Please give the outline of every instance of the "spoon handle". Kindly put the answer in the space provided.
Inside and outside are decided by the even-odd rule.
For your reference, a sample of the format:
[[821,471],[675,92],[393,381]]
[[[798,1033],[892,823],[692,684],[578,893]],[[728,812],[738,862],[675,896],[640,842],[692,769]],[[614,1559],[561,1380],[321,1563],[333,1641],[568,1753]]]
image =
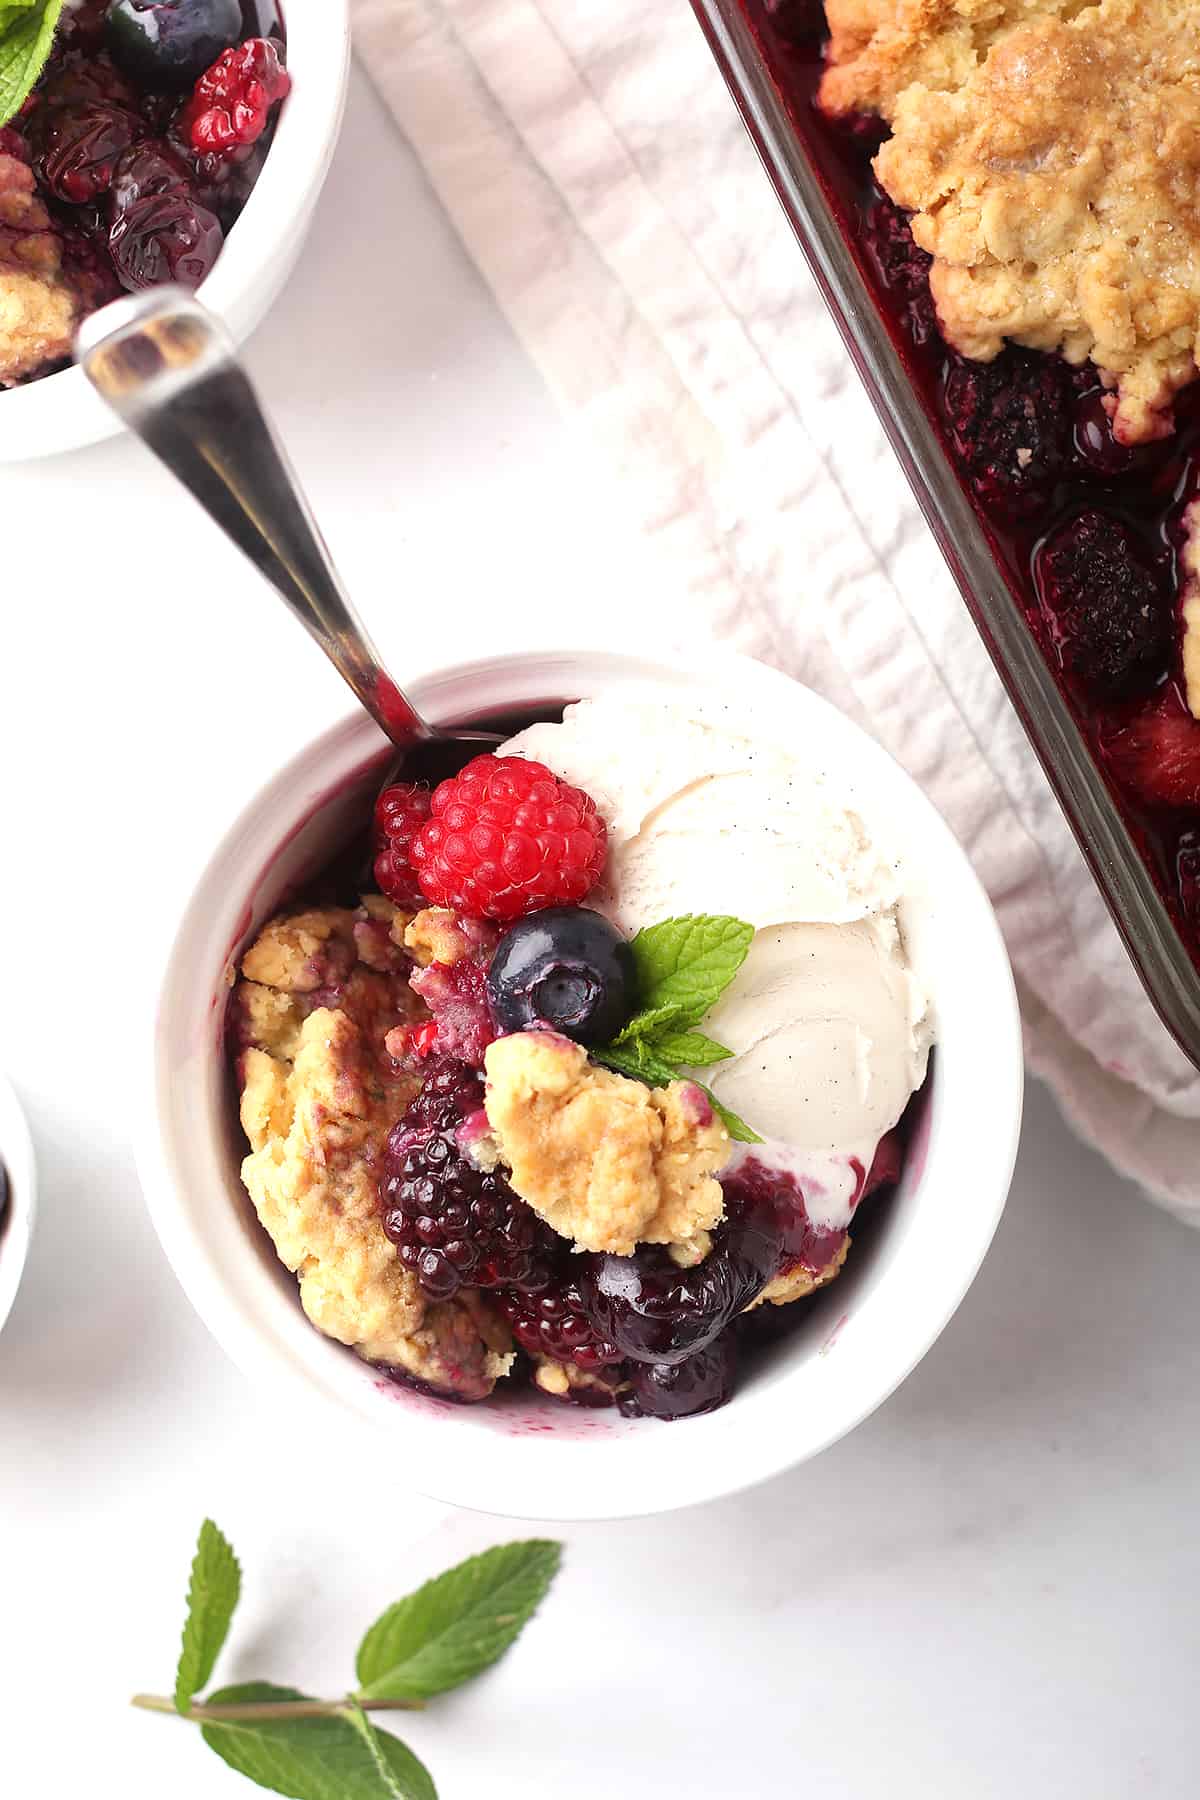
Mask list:
[[183,288],[161,287],[111,304],[88,318],[79,331],[75,357],[95,389],[184,485],[223,532],[236,543],[303,624],[389,738],[402,748],[433,734],[391,679],[346,593],[292,467],[262,409],[224,326]]

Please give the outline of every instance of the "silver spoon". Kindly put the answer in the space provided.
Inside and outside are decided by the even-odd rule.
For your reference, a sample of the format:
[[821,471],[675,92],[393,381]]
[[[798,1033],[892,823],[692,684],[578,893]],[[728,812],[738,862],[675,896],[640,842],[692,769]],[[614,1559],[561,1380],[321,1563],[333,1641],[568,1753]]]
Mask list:
[[401,749],[436,738],[494,745],[502,740],[494,733],[431,726],[388,673],[349,599],[290,462],[262,408],[224,326],[184,288],[165,286],[109,304],[86,319],[76,335],[75,359],[97,392],[192,494],[216,525],[245,553],[319,645],[387,736]]

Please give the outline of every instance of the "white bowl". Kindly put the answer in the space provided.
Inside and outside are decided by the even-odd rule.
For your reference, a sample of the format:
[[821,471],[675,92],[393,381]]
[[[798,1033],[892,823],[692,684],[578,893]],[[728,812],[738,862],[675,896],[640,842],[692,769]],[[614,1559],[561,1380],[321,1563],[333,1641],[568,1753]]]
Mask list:
[[752,714],[764,734],[818,744],[822,761],[851,785],[865,816],[886,816],[906,848],[915,884],[905,923],[913,959],[935,999],[939,1040],[923,1117],[898,1193],[864,1229],[841,1278],[808,1306],[794,1333],[750,1373],[725,1409],[670,1425],[563,1406],[525,1391],[475,1407],[458,1407],[400,1390],[310,1327],[239,1182],[240,1141],[221,1042],[234,960],[253,933],[330,855],[363,811],[390,753],[366,716],[349,718],[303,751],[254,799],[214,852],[186,910],[163,973],[139,1138],[138,1164],[155,1225],[180,1281],[215,1336],[246,1371],[303,1397],[317,1416],[330,1406],[386,1436],[398,1481],[440,1499],[504,1515],[568,1520],[662,1512],[742,1488],[817,1453],[874,1410],[930,1347],[962,1299],[993,1235],[1008,1189],[1018,1138],[1023,1082],[1021,1036],[1011,972],[991,908],[961,849],[924,795],[880,747],[819,697],[773,671],[732,654],[680,657],[667,666],[618,655],[564,652],[464,665],[413,685],[415,702],[433,720],[458,721],[598,692],[629,678],[714,687]]
[[4,1325],[14,1302],[27,1257],[33,1228],[36,1203],[36,1179],[33,1149],[27,1126],[15,1093],[5,1078],[0,1075],[0,1163],[7,1173],[9,1194],[7,1214],[0,1223],[0,1329]]
[[[225,321],[239,342],[248,336],[280,293],[298,257],[333,155],[344,108],[350,45],[348,0],[281,0],[293,89],[282,106],[274,139],[247,204],[229,234],[212,272],[198,289],[199,297]],[[0,462],[20,461],[84,446],[117,434],[121,423],[75,367],[0,393]]]

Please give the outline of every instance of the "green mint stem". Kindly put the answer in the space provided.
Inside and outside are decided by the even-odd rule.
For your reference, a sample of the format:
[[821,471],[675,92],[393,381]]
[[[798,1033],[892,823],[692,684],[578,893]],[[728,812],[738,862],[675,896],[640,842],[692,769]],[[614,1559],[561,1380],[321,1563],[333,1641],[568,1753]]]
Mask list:
[[[140,1709],[170,1714],[200,1723],[259,1722],[282,1719],[337,1718],[347,1716],[347,1703],[343,1700],[317,1700],[218,1704],[192,1703],[184,1713],[179,1712],[173,1699],[165,1696],[138,1694],[133,1696],[130,1703]],[[357,1703],[364,1711],[409,1710],[424,1710],[424,1701],[418,1700],[360,1699]]]

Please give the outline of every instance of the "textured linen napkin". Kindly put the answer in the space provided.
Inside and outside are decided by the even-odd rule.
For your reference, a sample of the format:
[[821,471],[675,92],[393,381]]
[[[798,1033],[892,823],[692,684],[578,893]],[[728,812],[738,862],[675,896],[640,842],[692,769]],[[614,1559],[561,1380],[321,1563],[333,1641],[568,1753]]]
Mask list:
[[658,573],[668,559],[681,619],[808,682],[870,729],[922,784],[965,846],[996,907],[1018,978],[1030,1066],[1050,1084],[1078,1130],[1179,1215],[1200,1224],[1200,1079],[1155,1017],[872,412],[685,1],[596,0],[352,0],[359,57],[417,153],[460,235],[559,403],[614,474]]

